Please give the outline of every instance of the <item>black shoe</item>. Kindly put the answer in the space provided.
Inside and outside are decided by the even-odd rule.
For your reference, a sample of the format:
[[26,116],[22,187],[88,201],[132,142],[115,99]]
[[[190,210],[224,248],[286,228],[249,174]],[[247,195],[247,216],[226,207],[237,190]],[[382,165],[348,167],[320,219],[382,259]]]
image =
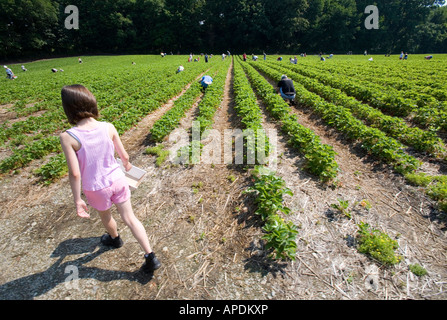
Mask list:
[[110,235],[106,233],[101,238],[101,242],[103,245],[110,246],[117,248],[118,248],[122,247],[124,243],[120,236],[117,237],[113,239]]
[[158,269],[161,267],[161,263],[159,261],[156,257],[154,253],[152,251],[152,253],[145,255],[145,262],[142,267],[143,271],[147,273],[149,273]]

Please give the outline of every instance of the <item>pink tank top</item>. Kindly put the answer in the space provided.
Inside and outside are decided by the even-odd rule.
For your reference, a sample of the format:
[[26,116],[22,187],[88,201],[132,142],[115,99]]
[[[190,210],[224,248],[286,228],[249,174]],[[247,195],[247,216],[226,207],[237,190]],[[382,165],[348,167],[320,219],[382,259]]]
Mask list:
[[74,127],[66,131],[81,144],[81,148],[77,151],[77,155],[80,167],[83,191],[97,191],[109,187],[117,180],[125,176],[115,158],[115,149],[109,134],[109,123],[103,122],[98,122],[98,126],[95,129],[85,130]]

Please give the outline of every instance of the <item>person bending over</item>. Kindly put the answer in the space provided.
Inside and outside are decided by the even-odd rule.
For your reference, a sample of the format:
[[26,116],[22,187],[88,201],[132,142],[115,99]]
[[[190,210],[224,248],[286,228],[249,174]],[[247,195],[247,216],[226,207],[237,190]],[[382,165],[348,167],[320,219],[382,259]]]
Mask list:
[[285,101],[289,100],[291,104],[294,104],[294,101],[296,96],[296,92],[294,86],[293,81],[290,79],[285,75],[284,74],[281,78],[280,82],[278,83],[278,87],[280,91],[281,96]]

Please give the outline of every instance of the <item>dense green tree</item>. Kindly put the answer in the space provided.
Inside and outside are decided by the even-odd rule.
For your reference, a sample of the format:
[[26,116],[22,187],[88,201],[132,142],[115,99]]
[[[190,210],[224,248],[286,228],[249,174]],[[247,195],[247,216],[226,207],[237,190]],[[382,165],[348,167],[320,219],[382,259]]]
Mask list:
[[[163,51],[168,52],[172,51],[177,52],[181,51],[186,52],[190,50],[196,50],[201,47],[202,37],[200,37],[201,29],[201,21],[203,21],[203,17],[201,13],[202,8],[205,2],[204,0],[165,0],[165,20],[164,27],[160,25],[162,32],[162,37],[158,45]],[[166,36],[173,41],[164,41],[165,36]]]
[[427,23],[423,24],[419,24],[415,29],[415,34],[411,39],[411,43],[414,47],[414,51],[419,52],[429,53],[438,52],[447,52],[447,7],[443,7],[432,10],[429,18]]
[[46,0],[0,0],[0,45],[3,50],[0,51],[4,58],[8,56],[20,54],[21,55],[28,55],[32,53],[41,51],[50,53],[55,40],[54,27],[58,22],[57,5],[54,1]]
[[227,0],[209,0],[203,10],[202,29],[202,35],[208,48],[214,48],[220,52],[232,51],[236,49],[252,51],[256,48],[262,47],[266,41],[266,36],[271,27],[265,13],[264,7],[262,1],[244,0],[237,1]]
[[352,50],[355,40],[355,36],[359,29],[360,22],[359,13],[357,9],[355,0],[319,0],[314,7],[307,14],[310,24],[309,28],[304,36],[305,42],[304,47],[314,51],[343,53]]
[[[428,52],[447,52],[447,13],[444,0],[244,0],[0,0],[0,58],[5,59],[61,54],[128,53],[158,53],[162,51],[170,53],[212,53],[219,54],[228,50],[233,53],[284,53],[297,54],[301,52],[316,53],[345,53],[349,51],[362,54],[365,49],[371,53],[388,53],[406,51],[413,53]],[[65,9],[70,4],[79,8],[79,29],[66,29],[63,24],[67,16]],[[376,5],[379,11],[379,29],[369,29],[365,27],[365,20],[369,14],[364,11],[368,5]]]
[[286,1],[264,0],[265,13],[269,23],[270,29],[267,38],[268,42],[264,45],[268,49],[269,45],[279,51],[284,50],[291,51],[299,49],[301,40],[300,38],[300,34],[309,27],[308,22],[304,15],[309,6],[308,1],[306,0],[288,0]]
[[379,8],[380,14],[380,26],[379,30],[368,30],[361,28],[358,35],[359,40],[358,44],[362,44],[365,48],[377,53],[379,52],[386,53],[405,51],[418,52],[423,52],[426,50],[415,41],[418,37],[422,40],[420,37],[424,30],[429,30],[438,27],[433,25],[427,25],[431,12],[439,9],[439,5],[444,4],[446,1],[422,0],[378,0],[373,2],[366,0],[357,0],[358,11],[370,4],[374,4]]

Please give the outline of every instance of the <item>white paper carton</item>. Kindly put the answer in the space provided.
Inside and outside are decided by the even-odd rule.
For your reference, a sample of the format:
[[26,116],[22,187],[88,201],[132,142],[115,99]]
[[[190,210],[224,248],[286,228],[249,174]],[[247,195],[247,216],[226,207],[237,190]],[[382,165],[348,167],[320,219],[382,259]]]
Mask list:
[[133,166],[132,169],[127,172],[126,171],[121,160],[117,159],[118,164],[120,165],[121,169],[125,174],[131,190],[136,190],[141,182],[143,178],[146,174],[147,172],[144,170],[140,168]]

